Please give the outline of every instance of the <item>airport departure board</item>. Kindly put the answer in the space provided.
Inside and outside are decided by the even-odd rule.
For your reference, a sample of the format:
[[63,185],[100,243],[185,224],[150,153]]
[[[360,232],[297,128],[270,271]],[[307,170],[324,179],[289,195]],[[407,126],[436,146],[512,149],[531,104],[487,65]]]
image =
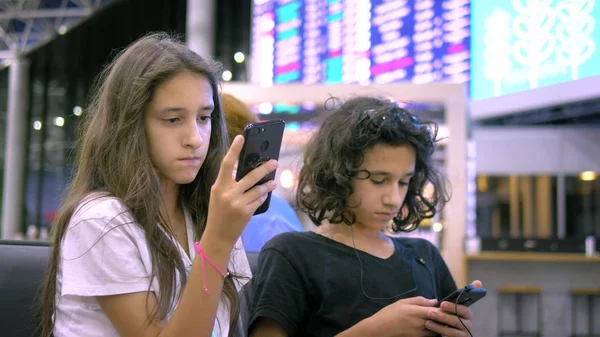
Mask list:
[[255,0],[253,7],[252,50],[251,73],[253,82],[265,85],[288,83],[385,83],[407,81],[417,83],[440,82],[468,83],[470,74],[470,33],[471,29],[470,0]]

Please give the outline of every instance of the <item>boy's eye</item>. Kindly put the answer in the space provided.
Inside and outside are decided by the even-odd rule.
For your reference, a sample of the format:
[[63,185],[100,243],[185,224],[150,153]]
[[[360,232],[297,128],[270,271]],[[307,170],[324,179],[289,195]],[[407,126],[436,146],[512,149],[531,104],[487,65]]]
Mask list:
[[384,183],[386,181],[384,180],[379,180],[371,179],[371,182],[376,185],[380,185]]
[[176,122],[180,119],[176,118],[169,118],[165,119],[165,122],[169,124],[177,123]]

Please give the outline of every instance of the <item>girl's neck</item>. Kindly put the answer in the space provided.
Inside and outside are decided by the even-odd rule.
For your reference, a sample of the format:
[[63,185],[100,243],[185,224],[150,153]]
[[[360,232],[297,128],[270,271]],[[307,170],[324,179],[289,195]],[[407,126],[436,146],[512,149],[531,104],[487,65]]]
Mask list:
[[[183,211],[181,204],[179,201],[179,185],[175,184],[171,182],[165,182],[161,184],[161,200],[159,208],[160,213],[168,222],[170,226],[179,222],[177,219],[181,218]],[[171,229],[176,230],[176,227]]]

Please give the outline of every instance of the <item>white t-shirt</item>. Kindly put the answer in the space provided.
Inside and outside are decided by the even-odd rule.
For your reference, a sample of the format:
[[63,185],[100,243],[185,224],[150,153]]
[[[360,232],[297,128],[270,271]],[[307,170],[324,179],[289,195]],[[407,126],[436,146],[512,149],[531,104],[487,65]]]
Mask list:
[[[158,296],[159,290],[157,277],[151,278],[152,266],[151,256],[143,230],[136,224],[121,202],[117,198],[95,194],[83,201],[73,214],[62,242],[57,278],[54,336],[99,337],[119,336],[117,332],[107,316],[94,297],[147,291],[151,290]],[[251,272],[242,243],[238,240],[231,256],[229,267],[239,274],[251,277]],[[227,336],[229,331],[229,314],[223,302],[219,306],[212,336]],[[189,270],[196,253],[193,247],[194,228],[186,213],[186,223],[190,259],[181,246],[174,240],[182,256],[184,267]],[[236,285],[239,291],[248,279],[241,279]],[[172,310],[167,314],[167,321],[171,316],[178,303],[174,303]],[[178,276],[177,291],[181,288]]]

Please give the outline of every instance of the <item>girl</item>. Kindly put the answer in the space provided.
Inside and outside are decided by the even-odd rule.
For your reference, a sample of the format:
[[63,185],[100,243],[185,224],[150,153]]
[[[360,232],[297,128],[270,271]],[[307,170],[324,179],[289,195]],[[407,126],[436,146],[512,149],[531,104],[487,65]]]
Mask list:
[[238,291],[251,274],[239,237],[254,211],[275,187],[274,181],[251,189],[263,176],[276,168],[276,162],[268,162],[236,183],[231,174],[243,143],[243,137],[237,137],[229,150],[219,98],[216,64],[204,59],[164,34],[153,34],[140,39],[118,55],[102,74],[98,89],[90,107],[78,151],[76,171],[62,210],[54,225],[54,249],[43,291],[42,336],[165,336],[232,336],[238,316]]
[[[254,294],[250,317],[251,336],[431,336],[439,334],[447,336],[468,336],[472,315],[468,308],[446,302],[436,309],[436,301],[456,291],[456,285],[438,250],[426,240],[392,238],[384,233],[387,229],[396,232],[415,230],[423,219],[434,217],[438,203],[447,200],[442,177],[433,167],[432,156],[436,140],[436,126],[432,123],[425,123],[388,100],[368,97],[358,97],[348,101],[335,110],[327,113],[323,122],[305,149],[303,166],[300,172],[297,194],[297,203],[317,226],[316,232],[286,233],[273,238],[261,251],[257,272],[252,281]],[[425,186],[433,186],[433,195],[424,195]],[[477,280],[473,286],[482,286]]]

